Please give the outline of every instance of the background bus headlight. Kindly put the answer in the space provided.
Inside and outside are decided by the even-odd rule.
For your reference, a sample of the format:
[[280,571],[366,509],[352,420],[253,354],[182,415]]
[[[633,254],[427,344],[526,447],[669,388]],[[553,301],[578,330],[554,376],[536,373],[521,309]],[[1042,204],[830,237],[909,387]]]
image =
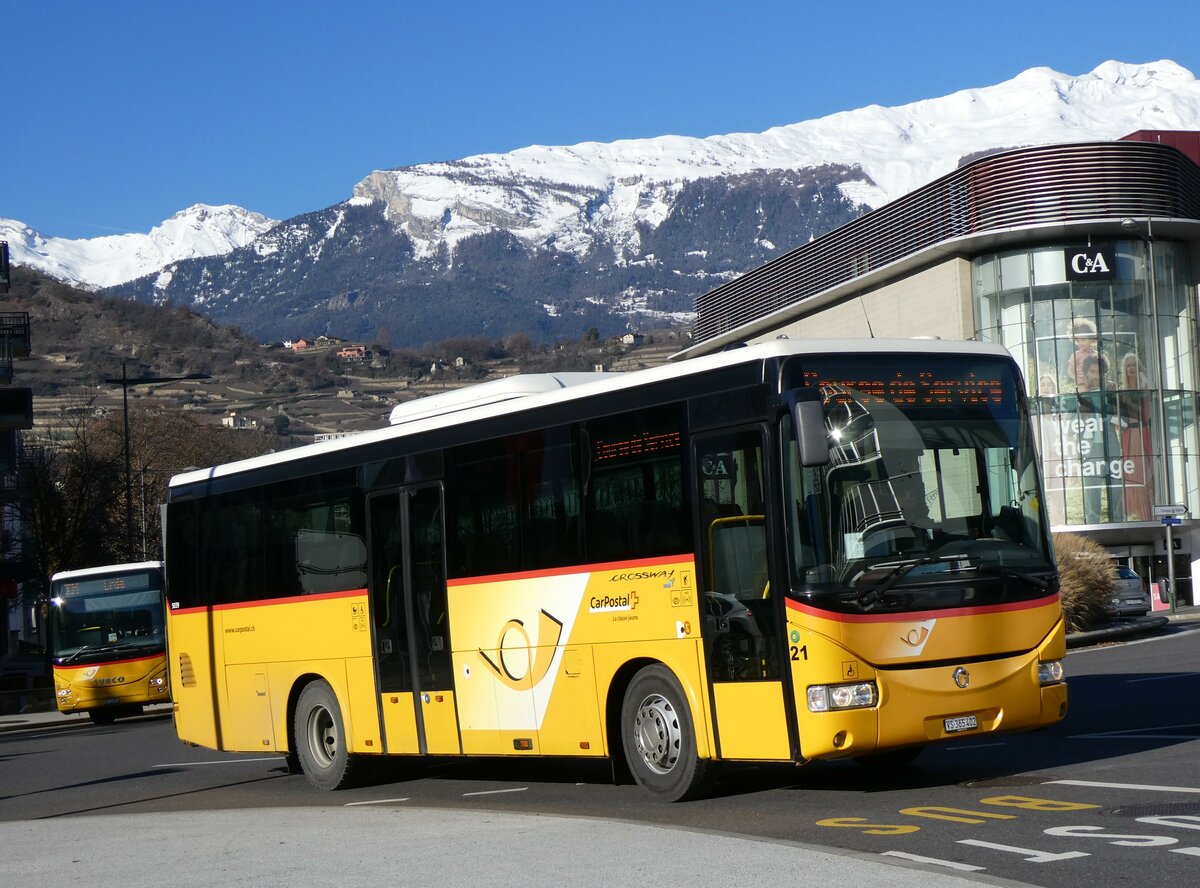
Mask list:
[[824,712],[838,710],[874,707],[878,701],[878,692],[874,682],[810,686],[807,690],[808,708],[810,712]]
[[1038,677],[1041,684],[1044,685],[1058,683],[1063,681],[1065,673],[1062,661],[1047,661],[1039,663],[1038,668]]

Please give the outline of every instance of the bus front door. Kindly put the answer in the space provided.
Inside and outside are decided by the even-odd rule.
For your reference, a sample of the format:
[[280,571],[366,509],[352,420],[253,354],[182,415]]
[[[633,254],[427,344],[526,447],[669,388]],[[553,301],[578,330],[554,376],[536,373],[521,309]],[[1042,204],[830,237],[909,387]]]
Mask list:
[[765,495],[767,475],[762,431],[756,427],[698,437],[696,453],[696,500],[699,505],[699,553],[704,595],[703,639],[712,694],[718,753],[722,759],[785,760],[791,758],[779,652],[782,648],[781,630],[768,578],[768,542]]
[[371,589],[377,670],[388,753],[458,754],[461,750],[455,707],[447,617],[442,494],[441,484],[426,484],[372,495],[368,501],[372,552]]

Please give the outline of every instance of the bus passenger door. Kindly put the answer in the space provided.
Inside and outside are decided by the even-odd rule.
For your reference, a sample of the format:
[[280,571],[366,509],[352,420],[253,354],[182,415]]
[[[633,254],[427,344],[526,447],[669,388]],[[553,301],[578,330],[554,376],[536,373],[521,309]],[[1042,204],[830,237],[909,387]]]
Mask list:
[[768,579],[768,529],[766,518],[764,439],[762,430],[756,427],[698,437],[694,457],[699,524],[699,571],[703,590],[703,636],[708,677],[711,683],[719,756],[724,759],[786,760],[791,757],[781,671],[783,629]]
[[428,484],[373,495],[368,502],[371,524],[372,557],[371,590],[379,687],[389,753],[457,754],[461,750],[455,711],[446,604],[442,494],[441,484]]

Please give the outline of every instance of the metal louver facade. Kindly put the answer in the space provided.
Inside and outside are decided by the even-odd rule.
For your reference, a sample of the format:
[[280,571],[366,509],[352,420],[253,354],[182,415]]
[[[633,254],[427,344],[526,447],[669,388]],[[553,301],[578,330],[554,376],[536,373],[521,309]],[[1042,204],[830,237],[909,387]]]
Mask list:
[[1174,147],[1146,140],[1067,144],[1014,150],[983,157],[911,193],[782,256],[698,298],[694,341],[704,343],[938,244],[979,235],[1040,226],[1126,218],[1200,219],[1200,167]]

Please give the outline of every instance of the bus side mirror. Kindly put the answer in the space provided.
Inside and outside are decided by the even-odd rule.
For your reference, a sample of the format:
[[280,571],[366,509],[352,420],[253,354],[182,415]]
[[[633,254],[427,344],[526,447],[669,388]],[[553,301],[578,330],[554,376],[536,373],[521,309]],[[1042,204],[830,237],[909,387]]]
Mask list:
[[810,390],[798,390],[791,404],[791,411],[799,449],[800,464],[805,467],[815,467],[825,465],[830,461],[830,452],[826,429],[823,405],[817,392]]

